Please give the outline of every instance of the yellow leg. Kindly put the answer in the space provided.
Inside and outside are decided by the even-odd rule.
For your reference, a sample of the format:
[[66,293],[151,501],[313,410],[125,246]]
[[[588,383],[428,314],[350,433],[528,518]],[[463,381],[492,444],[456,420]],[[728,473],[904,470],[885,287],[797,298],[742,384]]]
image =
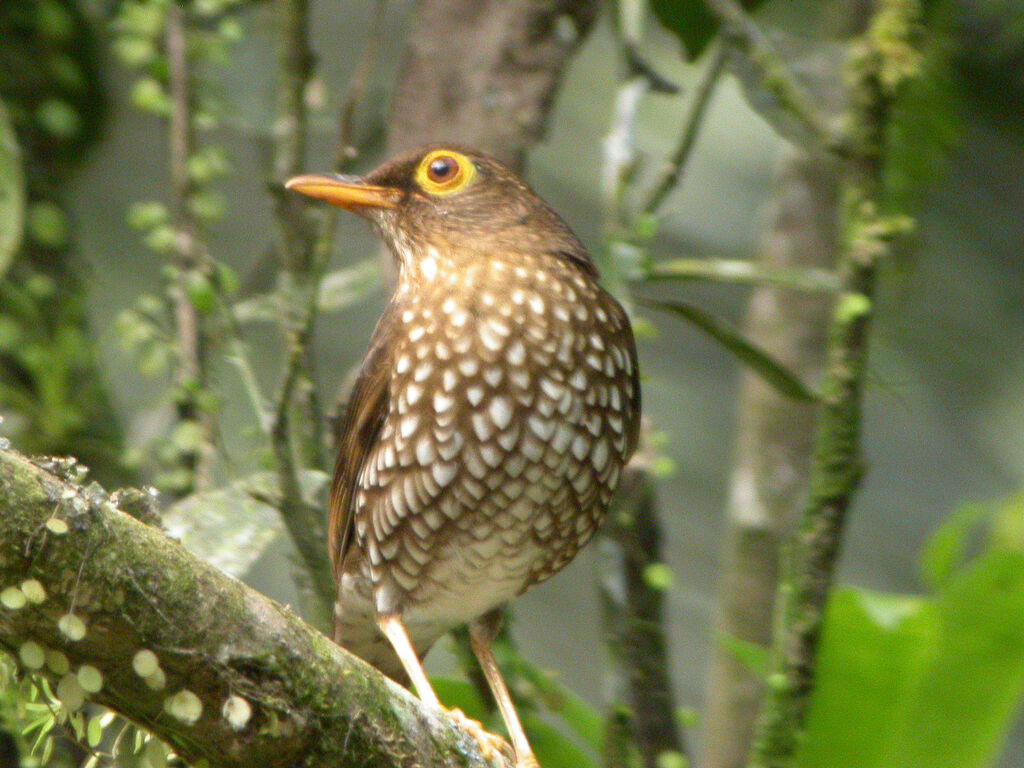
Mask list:
[[469,623],[469,632],[472,648],[487,680],[511,739],[516,758],[516,768],[540,768],[528,742],[509,693],[491,649],[491,645],[501,624],[501,613],[494,611]]
[[378,617],[377,622],[382,632],[390,642],[410,679],[421,702],[441,709],[439,701],[428,680],[419,658],[403,625],[400,616],[393,614]]
[[399,615],[392,614],[378,616],[377,623],[382,632],[390,642],[423,703],[446,712],[451,719],[477,741],[483,758],[489,761],[497,755],[501,755],[506,745],[503,739],[486,731],[480,723],[467,717],[459,709],[447,710],[441,707],[439,700],[428,679]]

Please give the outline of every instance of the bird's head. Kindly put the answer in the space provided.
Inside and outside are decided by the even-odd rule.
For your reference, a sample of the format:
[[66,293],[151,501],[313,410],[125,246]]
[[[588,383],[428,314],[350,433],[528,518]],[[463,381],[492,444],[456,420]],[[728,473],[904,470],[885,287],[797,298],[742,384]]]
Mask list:
[[434,144],[397,157],[362,177],[328,174],[303,175],[288,180],[287,188],[349,210],[371,221],[378,228],[399,261],[410,265],[433,249],[448,254],[457,261],[500,254],[547,254],[570,261],[593,275],[596,269],[581,243],[561,218],[507,167],[486,155],[462,148]]

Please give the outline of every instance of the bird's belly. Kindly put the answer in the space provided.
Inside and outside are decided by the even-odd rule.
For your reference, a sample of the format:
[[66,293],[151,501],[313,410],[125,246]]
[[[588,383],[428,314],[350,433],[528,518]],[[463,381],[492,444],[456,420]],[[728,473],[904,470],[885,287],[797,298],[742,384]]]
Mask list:
[[[361,554],[379,613],[398,612],[411,621],[421,614],[458,624],[486,612],[562,569],[591,537],[605,511],[631,449],[637,415],[635,365],[624,314],[574,271],[542,287],[524,267],[482,286],[479,293],[434,296],[430,302],[409,302],[398,317],[404,332],[395,342],[387,412],[359,473],[354,505],[354,546]],[[508,297],[504,313],[496,308],[499,296]]]

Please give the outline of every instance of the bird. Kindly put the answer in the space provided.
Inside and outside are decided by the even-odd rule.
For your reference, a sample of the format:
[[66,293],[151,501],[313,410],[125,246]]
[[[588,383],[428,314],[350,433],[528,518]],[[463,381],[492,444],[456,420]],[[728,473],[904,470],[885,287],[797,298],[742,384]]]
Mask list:
[[[288,179],[286,188],[357,214],[370,222],[388,246],[398,269],[393,294],[377,324],[338,426],[338,454],[329,498],[328,539],[337,588],[334,640],[394,679],[411,682],[424,705],[442,707],[421,665],[431,645],[450,629],[467,624],[471,644],[505,724],[518,768],[538,766],[491,649],[506,602],[560,571],[595,534],[638,439],[641,402],[636,346],[629,318],[621,304],[600,285],[596,263],[563,219],[508,167],[489,156],[461,146],[434,144],[399,155],[363,176],[308,174]],[[486,756],[506,744],[453,710],[452,714],[480,740]]]

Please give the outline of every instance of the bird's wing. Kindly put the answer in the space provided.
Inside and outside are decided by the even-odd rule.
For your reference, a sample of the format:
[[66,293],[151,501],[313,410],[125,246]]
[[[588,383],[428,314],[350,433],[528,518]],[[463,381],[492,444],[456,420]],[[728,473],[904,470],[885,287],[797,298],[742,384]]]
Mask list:
[[338,451],[329,503],[328,530],[330,553],[335,580],[340,579],[344,556],[351,542],[354,522],[355,495],[359,474],[376,440],[387,413],[391,367],[389,356],[389,338],[387,329],[395,327],[389,318],[390,307],[379,322],[372,338],[370,347],[345,408],[338,421]]

